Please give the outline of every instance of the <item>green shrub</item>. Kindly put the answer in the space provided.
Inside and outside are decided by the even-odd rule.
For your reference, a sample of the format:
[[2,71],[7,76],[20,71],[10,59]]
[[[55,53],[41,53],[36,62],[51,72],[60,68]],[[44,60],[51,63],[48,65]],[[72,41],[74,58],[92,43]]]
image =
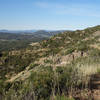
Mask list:
[[90,56],[95,57],[100,57],[100,50],[95,48],[91,48],[90,53],[89,51]]
[[53,86],[53,73],[52,73],[50,68],[46,68],[48,69],[44,69],[44,71],[33,73],[35,72],[32,73],[30,77],[30,81],[32,82],[34,91],[36,96],[38,97],[38,100],[43,99],[43,100],[47,98],[49,98],[50,95],[52,91],[52,86],[53,88],[52,84]]
[[32,63],[30,66],[29,70],[34,68],[40,64],[36,64]]
[[73,53],[75,50],[75,48],[71,48],[66,51],[66,55],[69,54]]
[[89,48],[86,43],[81,43],[77,46],[77,50],[80,51],[87,51]]
[[2,80],[0,80],[0,94],[2,94],[4,89],[4,81]]
[[53,61],[51,60],[46,59],[44,62],[47,63],[51,63],[52,65]]
[[70,86],[71,88],[73,84],[73,80],[72,76],[73,70],[71,66],[69,67],[67,66],[66,68],[60,67],[57,68],[56,71],[58,75],[57,83],[58,87],[59,90],[57,91],[61,93],[63,91],[69,90]]

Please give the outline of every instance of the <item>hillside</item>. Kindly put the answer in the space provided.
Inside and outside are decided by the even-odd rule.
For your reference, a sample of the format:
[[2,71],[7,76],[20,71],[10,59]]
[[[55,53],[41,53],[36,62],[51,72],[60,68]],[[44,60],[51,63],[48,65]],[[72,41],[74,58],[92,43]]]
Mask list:
[[[98,74],[100,73],[100,26],[95,26],[97,27],[93,27],[82,30],[72,31],[67,31],[53,36],[49,39],[34,43],[35,42],[30,43],[27,48],[25,48],[18,50],[4,51],[0,53],[0,95],[1,99],[14,100],[89,100],[89,99],[93,100],[93,96],[91,91],[91,79],[93,75]],[[42,31],[45,35],[46,35],[46,33]],[[69,99],[66,98],[69,97]],[[30,34],[29,37],[30,39]]]
[[[60,33],[60,31],[57,31],[53,32],[55,31],[50,32],[44,31],[42,30],[34,32],[22,31],[21,32],[17,31],[8,31],[4,30],[3,32],[3,29],[1,33],[0,31],[0,51],[2,51],[7,50],[5,51],[9,50],[7,51],[11,50],[15,50],[18,49],[16,50],[28,47],[30,43],[37,42],[39,42],[43,40],[49,39],[50,37]],[[12,33],[9,33],[10,32]]]

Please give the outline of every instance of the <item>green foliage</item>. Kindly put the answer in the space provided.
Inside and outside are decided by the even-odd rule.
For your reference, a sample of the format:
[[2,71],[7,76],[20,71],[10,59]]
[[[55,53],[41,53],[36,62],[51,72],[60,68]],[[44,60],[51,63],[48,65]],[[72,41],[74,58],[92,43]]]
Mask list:
[[58,93],[62,93],[62,91],[68,90],[71,86],[73,84],[72,81],[71,72],[72,74],[72,68],[67,68],[59,67],[55,70],[57,71],[53,71],[51,67],[49,65],[48,67],[44,67],[44,69],[42,66],[42,70],[38,72],[33,72],[30,77],[30,80],[33,85],[33,89],[35,93],[35,94],[38,98],[38,100],[43,99],[43,100],[49,98],[53,91],[51,90],[55,90],[56,95]]
[[100,50],[95,48],[91,48],[90,53],[89,51],[90,56],[95,57],[100,57]]
[[89,49],[88,45],[84,42],[80,42],[77,46],[77,50],[80,51],[87,51]]
[[30,66],[29,70],[34,68],[40,64],[36,64],[32,63]]
[[60,67],[59,66],[56,70],[57,76],[57,80],[58,90],[59,88],[58,93],[64,91],[69,90],[69,89],[73,84],[73,79],[72,74],[74,73],[72,67],[71,66],[69,67],[67,66],[66,68]]
[[38,96],[38,100],[43,99],[41,98],[45,99],[50,96],[52,90],[53,80],[53,73],[51,72],[51,68],[47,68],[49,69],[44,69],[44,71],[37,73],[32,73],[30,79],[31,83],[32,82],[35,94]]
[[2,94],[4,89],[4,81],[2,80],[0,80],[0,94]]
[[[31,59],[30,55],[23,57],[20,55],[10,55],[10,57],[7,53],[7,57],[4,53],[4,56],[6,56],[3,60],[4,63],[2,65],[2,69],[0,71],[1,73],[0,74],[2,77],[3,79],[3,77],[6,78],[4,77],[5,75],[6,74],[11,72],[18,73],[22,71],[26,69],[25,68],[31,63],[32,57]],[[24,55],[23,54],[23,56],[24,56]]]
[[44,62],[47,63],[51,63],[52,65],[53,61],[51,60],[46,59]]
[[71,48],[66,51],[66,55],[69,54],[73,53],[75,50],[75,48]]

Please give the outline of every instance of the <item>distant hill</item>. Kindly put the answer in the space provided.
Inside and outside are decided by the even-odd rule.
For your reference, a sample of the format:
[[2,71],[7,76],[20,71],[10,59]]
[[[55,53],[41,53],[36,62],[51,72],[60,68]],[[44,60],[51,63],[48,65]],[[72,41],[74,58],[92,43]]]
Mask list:
[[20,34],[23,33],[32,33],[37,31],[35,30],[9,30],[3,29],[5,30],[0,30],[0,32],[9,33],[17,34],[16,33],[18,34],[19,32]]
[[37,31],[31,34],[34,34],[35,36],[46,37],[50,37],[60,33],[64,31],[48,31],[44,30],[40,30],[38,31]]
[[35,34],[35,33],[39,33],[40,35],[40,32],[44,32],[57,33],[67,31],[65,30],[10,30],[2,29],[4,30],[0,30],[0,32],[9,33],[17,34],[21,34],[28,33],[26,34],[30,33]]
[[41,30],[34,32],[30,31],[32,32],[28,31],[24,31],[26,32],[22,31],[21,32],[17,31],[13,32],[13,30],[10,34],[10,31],[4,30],[0,30],[3,32],[0,32],[0,51],[7,50],[17,49],[26,48],[32,41],[32,43],[35,42],[39,42],[43,40],[49,39],[50,37],[60,33],[60,31],[46,32],[48,31]]
[[41,30],[33,32],[24,31],[26,32],[22,31],[24,32],[20,31],[22,32],[15,31],[14,33],[13,31],[11,32],[6,30],[2,30],[1,32],[0,30],[0,39],[13,40],[11,39],[16,40],[22,40],[26,39],[24,40],[29,39],[31,40],[32,38],[34,40],[35,39],[48,38],[57,34],[61,33],[63,31],[49,31]]

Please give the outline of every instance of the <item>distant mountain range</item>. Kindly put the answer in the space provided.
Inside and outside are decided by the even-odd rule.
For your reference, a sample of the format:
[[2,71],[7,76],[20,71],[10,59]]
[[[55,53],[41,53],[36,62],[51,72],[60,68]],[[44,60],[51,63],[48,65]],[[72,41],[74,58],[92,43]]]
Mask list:
[[56,34],[57,33],[67,31],[65,30],[10,30],[2,29],[4,30],[0,30],[0,32],[9,33],[17,33],[18,35],[18,33],[22,34],[27,33],[31,33],[33,34],[40,33],[38,34],[43,33],[47,33],[45,32],[49,33],[53,33]]
[[38,30],[39,31],[33,30],[20,31],[16,31],[4,30],[0,30],[0,51],[8,50],[17,49],[25,48],[31,43],[36,42],[40,42],[40,41],[48,39],[52,36],[57,35],[55,34],[60,34],[61,32],[65,32],[63,31],[52,31]]
[[0,30],[0,32],[11,33],[32,33],[37,31],[35,30],[10,30],[2,29],[4,30]]
[[32,30],[28,31],[30,30],[26,31],[12,31],[4,30],[0,30],[0,39],[8,39],[6,40],[13,39],[19,39],[17,40],[22,39],[31,39],[36,38],[34,39],[44,38],[48,38],[54,35],[58,34],[62,32],[65,32],[63,31],[50,31],[42,30],[34,31],[36,30]]

